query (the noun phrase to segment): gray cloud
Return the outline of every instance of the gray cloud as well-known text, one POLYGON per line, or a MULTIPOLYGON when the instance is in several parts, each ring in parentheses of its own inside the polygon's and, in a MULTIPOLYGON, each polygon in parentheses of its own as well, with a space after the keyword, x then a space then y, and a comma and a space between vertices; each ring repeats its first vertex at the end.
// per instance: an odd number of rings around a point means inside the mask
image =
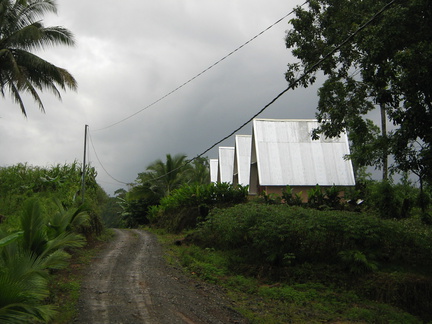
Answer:
MULTIPOLYGON (((65 92, 61 102, 48 93, 42 96, 47 114, 41 114, 30 98, 25 99, 28 112, 27 120, 20 114, 19 107, 8 98, 3 100, 0 115, 0 149, 8 154, 2 154, 0 165, 9 165, 24 161, 34 165, 48 165, 82 160, 84 125, 89 124, 93 144, 99 158, 106 170, 119 181, 132 182, 151 162, 168 154, 184 153, 191 157, 200 153, 242 124, 287 86, 284 76, 287 63, 294 61, 284 44, 285 30, 289 28, 288 18, 177 92, 126 121, 103 130, 97 131, 135 113, 168 93, 203 70, 286 14, 301 1, 259 0, 203 0, 124 1, 114 5, 101 0, 58 0, 58 16, 45 17, 45 25, 61 25, 71 30, 75 35, 77 43, 74 48, 49 48, 38 55, 68 70, 75 76, 79 84, 78 92, 65 92)), ((292 90, 270 107, 261 117, 276 118, 313 118, 317 101, 316 88, 292 90)), ((98 181, 110 195, 123 185, 111 179, 99 164, 92 147, 90 147, 90 162, 98 171, 98 181)), ((238 133, 250 134, 250 125, 238 133)), ((234 146, 234 139, 230 139, 222 145, 234 146)), ((217 157, 217 150, 212 150, 206 156, 217 157)))

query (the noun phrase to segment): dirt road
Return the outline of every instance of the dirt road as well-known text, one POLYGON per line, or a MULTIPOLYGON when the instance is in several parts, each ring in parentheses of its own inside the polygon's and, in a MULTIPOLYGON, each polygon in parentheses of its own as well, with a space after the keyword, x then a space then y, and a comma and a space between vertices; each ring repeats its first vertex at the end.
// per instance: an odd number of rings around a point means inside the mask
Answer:
POLYGON ((200 283, 186 276, 179 270, 167 265, 162 255, 162 250, 155 236, 142 230, 123 230, 115 229, 116 234, 115 238, 101 254, 94 260, 82 285, 81 298, 79 302, 79 314, 75 321, 77 323, 146 323, 151 324, 200 323, 248 323, 237 312, 232 309, 228 301, 223 298, 223 294, 217 288, 200 283))

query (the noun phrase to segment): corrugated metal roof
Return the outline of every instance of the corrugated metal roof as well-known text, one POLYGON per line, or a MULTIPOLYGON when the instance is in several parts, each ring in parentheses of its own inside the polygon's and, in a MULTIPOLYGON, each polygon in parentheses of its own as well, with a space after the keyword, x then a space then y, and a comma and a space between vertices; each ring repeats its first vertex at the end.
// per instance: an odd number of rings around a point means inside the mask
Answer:
POLYGON ((243 186, 249 185, 250 173, 251 150, 252 140, 252 135, 235 135, 235 143, 234 166, 234 184, 239 184, 243 186))
POLYGON ((210 172, 210 181, 213 182, 217 182, 218 176, 218 159, 211 159, 209 160, 210 172))
POLYGON ((219 159, 218 178, 218 182, 225 182, 232 183, 233 179, 234 156, 234 147, 219 147, 219 159))
POLYGON ((296 186, 313 186, 317 184, 324 186, 351 186, 355 184, 354 175, 351 161, 344 160, 344 156, 349 153, 347 134, 341 134, 340 138, 327 139, 322 137, 318 140, 311 140, 311 131, 319 126, 316 120, 268 119, 254 119, 253 124, 253 134, 252 163, 257 162, 259 184, 263 186, 283 186, 287 185, 296 186))

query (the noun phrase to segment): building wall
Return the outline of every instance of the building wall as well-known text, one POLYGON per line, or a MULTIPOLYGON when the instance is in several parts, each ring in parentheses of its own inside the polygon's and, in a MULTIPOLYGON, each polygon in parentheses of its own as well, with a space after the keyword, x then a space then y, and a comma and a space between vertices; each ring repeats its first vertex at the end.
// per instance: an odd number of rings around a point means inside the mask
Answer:
MULTIPOLYGON (((301 192, 301 196, 304 203, 308 202, 308 191, 313 188, 315 188, 315 186, 292 186, 292 194, 296 194, 301 192)), ((286 186, 280 187, 282 186, 260 186, 259 189, 258 195, 262 193, 265 190, 267 194, 275 194, 281 196, 283 191, 286 187, 286 186)), ((344 197, 345 193, 345 191, 341 189, 345 187, 341 187, 340 197, 344 197)), ((331 188, 331 186, 320 186, 320 187, 324 192, 327 188, 331 188)))

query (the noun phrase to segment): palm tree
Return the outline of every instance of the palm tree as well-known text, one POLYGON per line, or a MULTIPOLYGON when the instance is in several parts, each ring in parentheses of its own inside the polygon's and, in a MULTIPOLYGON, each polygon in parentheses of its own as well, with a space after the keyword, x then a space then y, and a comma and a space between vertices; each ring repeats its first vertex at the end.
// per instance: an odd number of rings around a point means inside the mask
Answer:
POLYGON ((48 45, 74 45, 73 33, 62 27, 45 27, 39 19, 47 12, 56 13, 57 8, 54 0, 0 0, 0 90, 3 97, 5 96, 5 89, 9 90, 13 100, 20 105, 22 113, 26 116, 25 106, 21 96, 23 92, 29 93, 44 112, 44 107, 38 92, 46 89, 51 91, 61 100, 59 88, 64 89, 68 88, 75 90, 77 86, 76 81, 68 71, 54 65, 31 53, 30 51, 43 48, 48 45))
POLYGON ((210 183, 210 177, 209 162, 208 158, 203 157, 199 157, 194 160, 192 164, 192 167, 190 171, 190 175, 191 181, 192 183, 201 184, 206 184, 210 183))
POLYGON ((167 154, 165 164, 160 158, 147 167, 147 171, 148 181, 152 186, 152 190, 155 192, 160 192, 162 196, 166 196, 170 194, 173 190, 178 188, 184 183, 188 181, 186 176, 189 171, 191 167, 190 164, 185 163, 187 157, 186 155, 178 154, 173 157, 169 154, 167 154))
POLYGON ((46 268, 44 264, 45 260, 37 257, 30 253, 21 251, 10 258, 5 259, 0 257, 0 289, 1 293, 0 304, 0 323, 22 323, 49 322, 55 314, 54 307, 50 305, 46 305, 44 301, 49 295, 48 282, 46 268))
POLYGON ((50 217, 43 217, 40 204, 37 200, 33 199, 26 202, 21 219, 21 231, 7 235, 0 230, 0 323, 18 323, 49 322, 55 313, 54 308, 50 305, 45 304, 46 299, 49 295, 48 282, 48 269, 60 269, 66 267, 69 254, 63 249, 74 247, 82 247, 85 243, 84 237, 70 231, 73 226, 78 226, 88 220, 88 215, 80 209, 65 210, 57 201, 59 212, 50 217))

